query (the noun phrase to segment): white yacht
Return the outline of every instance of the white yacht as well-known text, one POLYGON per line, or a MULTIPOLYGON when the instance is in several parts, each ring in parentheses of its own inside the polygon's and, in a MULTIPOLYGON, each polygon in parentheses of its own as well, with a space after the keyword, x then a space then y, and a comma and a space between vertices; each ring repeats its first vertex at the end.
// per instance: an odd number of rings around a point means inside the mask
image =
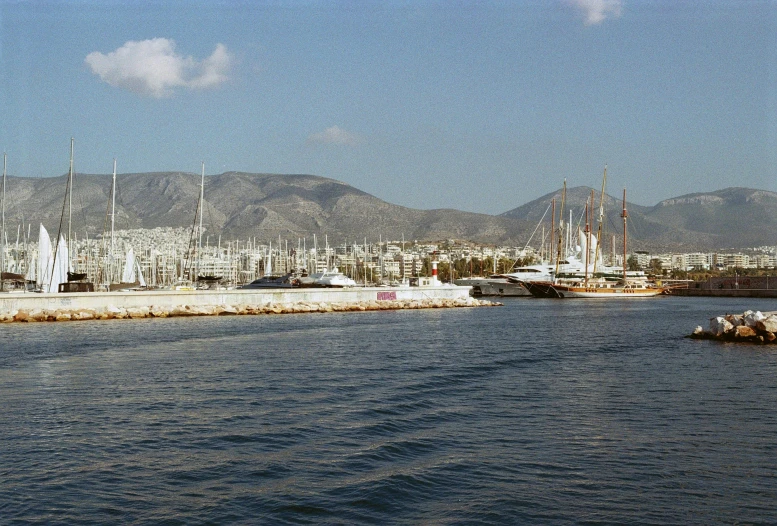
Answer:
POLYGON ((326 270, 320 273, 311 274, 308 278, 313 280, 317 286, 330 287, 352 287, 357 285, 356 282, 339 271, 337 267, 335 267, 330 270, 326 270))

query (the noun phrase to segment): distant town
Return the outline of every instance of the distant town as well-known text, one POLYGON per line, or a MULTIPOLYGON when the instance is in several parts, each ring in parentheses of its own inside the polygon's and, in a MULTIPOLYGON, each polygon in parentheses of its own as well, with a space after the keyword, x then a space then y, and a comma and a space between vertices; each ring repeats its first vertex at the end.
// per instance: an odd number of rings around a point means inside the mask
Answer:
MULTIPOLYGON (((531 247, 492 246, 454 240, 427 242, 404 240, 333 240, 316 237, 285 239, 259 243, 256 239, 230 240, 205 232, 201 238, 195 238, 190 228, 155 228, 115 231, 113 238, 76 239, 71 242, 70 259, 72 271, 85 274, 96 285, 141 280, 149 286, 167 286, 197 276, 218 276, 222 283, 240 285, 266 275, 281 275, 289 273, 314 273, 335 268, 361 283, 394 283, 431 274, 432 262, 437 262, 440 280, 447 281, 472 276, 485 276, 508 272, 515 266, 551 261, 550 250, 531 247)), ((655 254, 637 250, 627 255, 627 268, 634 270, 642 269, 652 276, 676 279, 705 279, 711 275, 732 273, 747 274, 765 273, 777 267, 776 247, 757 247, 746 251, 655 254)), ((8 238, 3 259, 4 271, 25 276, 28 281, 36 281, 37 243, 25 243, 17 237, 16 241, 8 238)), ((623 266, 623 254, 602 253, 602 264, 623 266)))

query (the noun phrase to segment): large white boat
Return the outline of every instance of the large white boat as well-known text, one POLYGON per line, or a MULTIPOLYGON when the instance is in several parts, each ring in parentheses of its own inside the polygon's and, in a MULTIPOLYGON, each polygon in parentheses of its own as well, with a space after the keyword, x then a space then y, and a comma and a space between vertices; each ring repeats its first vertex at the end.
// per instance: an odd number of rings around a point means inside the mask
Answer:
MULTIPOLYGON (((488 277, 481 277, 463 278, 454 281, 456 285, 471 286, 473 295, 513 296, 528 296, 532 295, 522 283, 543 282, 554 282, 557 276, 561 278, 568 277, 578 277, 582 278, 585 274, 585 264, 576 256, 570 256, 556 264, 545 263, 532 265, 515 266, 509 273, 501 274, 493 274, 488 277)), ((617 274, 619 269, 603 265, 599 270, 598 275, 617 274)), ((588 271, 593 273, 593 265, 590 263, 588 271)))
POLYGON ((530 296, 529 292, 520 284, 509 280, 501 275, 495 274, 488 277, 472 277, 462 278, 454 280, 454 284, 458 286, 467 286, 471 287, 471 295, 476 296, 530 296))
POLYGON ((356 282, 339 271, 337 267, 335 267, 330 270, 326 270, 320 273, 314 273, 307 277, 307 280, 312 280, 316 286, 331 287, 353 287, 357 285, 356 282))

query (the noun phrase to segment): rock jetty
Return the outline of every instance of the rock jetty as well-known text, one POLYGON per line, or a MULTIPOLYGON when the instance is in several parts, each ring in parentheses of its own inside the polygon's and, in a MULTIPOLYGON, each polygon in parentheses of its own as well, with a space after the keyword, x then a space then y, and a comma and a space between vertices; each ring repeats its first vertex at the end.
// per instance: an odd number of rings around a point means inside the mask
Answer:
POLYGON ((307 302, 230 305, 182 305, 170 307, 153 306, 120 308, 112 305, 102 308, 73 308, 17 310, 0 314, 0 322, 32 322, 156 318, 193 316, 287 314, 310 313, 347 312, 389 310, 496 306, 501 306, 501 303, 468 297, 455 299, 441 298, 414 300, 373 301, 353 302, 307 302))
POLYGON ((777 312, 765 312, 748 310, 741 314, 728 314, 710 318, 709 329, 705 330, 699 325, 689 337, 699 339, 713 339, 725 341, 746 342, 762 344, 772 344, 777 343, 777 312))

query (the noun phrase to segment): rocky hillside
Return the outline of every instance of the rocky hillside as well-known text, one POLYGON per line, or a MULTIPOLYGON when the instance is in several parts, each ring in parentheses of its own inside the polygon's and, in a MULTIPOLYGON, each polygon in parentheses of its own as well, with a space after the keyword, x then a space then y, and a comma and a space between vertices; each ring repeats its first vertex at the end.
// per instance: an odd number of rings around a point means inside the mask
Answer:
MULTIPOLYGON (((524 220, 450 210, 417 210, 390 204, 340 181, 311 175, 283 175, 228 172, 205 177, 204 224, 208 232, 240 239, 255 237, 259 240, 288 239, 328 235, 333 239, 405 239, 410 240, 471 239, 486 243, 521 243, 530 227, 524 220)), ((190 173, 167 172, 161 173, 125 174, 117 176, 115 228, 190 227, 194 222, 200 187, 200 175, 190 173)), ((19 223, 32 224, 36 233, 38 223, 43 223, 53 236, 57 231, 62 214, 67 177, 54 178, 9 178, 7 223, 11 232, 19 223)), ((111 182, 110 175, 79 175, 75 177, 73 196, 73 230, 80 237, 102 233, 106 222, 111 182)))
MULTIPOLYGON (((205 177, 204 225, 209 233, 240 239, 274 240, 329 235, 332 240, 390 239, 427 240, 460 239, 483 243, 524 245, 544 214, 547 232, 550 228, 550 201, 556 196, 557 218, 561 204, 561 191, 554 192, 497 216, 471 213, 448 209, 420 210, 393 205, 339 181, 311 175, 284 175, 228 172, 205 177)), ((654 251, 685 251, 777 245, 777 193, 744 188, 729 188, 713 192, 692 194, 665 200, 651 207, 628 204, 630 248, 654 251)), ((161 173, 122 174, 117 177, 116 228, 191 227, 194 222, 201 176, 191 173, 165 172, 161 173)), ((33 238, 37 237, 37 225, 42 222, 53 236, 57 232, 65 203, 66 175, 55 178, 9 178, 7 185, 6 221, 9 239, 15 239, 17 224, 32 225, 33 238)), ((73 231, 80 237, 98 235, 105 228, 111 182, 110 175, 79 175, 75 177, 73 196, 73 231)), ((591 194, 591 187, 576 187, 567 190, 566 221, 571 209, 573 224, 584 224, 584 204, 591 194)), ((611 234, 622 235, 621 198, 605 195, 605 241, 611 234)), ((600 201, 596 189, 596 208, 600 201)))
MULTIPOLYGON (((651 207, 628 204, 630 246, 635 249, 642 248, 653 251, 672 251, 707 250, 725 248, 742 248, 766 245, 777 245, 777 193, 745 188, 728 188, 712 192, 690 194, 665 200, 651 207)), ((539 219, 554 196, 559 207, 561 191, 549 194, 505 213, 501 216, 531 221, 539 219)), ((606 227, 610 233, 622 233, 622 199, 607 195, 605 199, 606 227)), ((567 209, 573 209, 574 222, 578 222, 582 216, 586 198, 590 196, 591 189, 587 187, 578 187, 567 190, 567 209)), ((595 204, 598 208, 599 199, 597 195, 595 204)))

